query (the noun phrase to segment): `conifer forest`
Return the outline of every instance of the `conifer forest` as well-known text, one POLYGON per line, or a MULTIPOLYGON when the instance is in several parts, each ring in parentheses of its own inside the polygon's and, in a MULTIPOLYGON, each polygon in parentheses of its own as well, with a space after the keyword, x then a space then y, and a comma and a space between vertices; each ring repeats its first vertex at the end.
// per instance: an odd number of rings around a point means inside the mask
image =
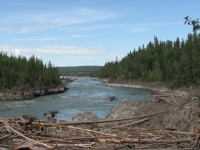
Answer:
POLYGON ((140 47, 129 52, 123 59, 119 61, 115 61, 107 62, 101 70, 99 74, 100 78, 124 79, 128 79, 136 81, 155 82, 162 82, 169 83, 174 86, 193 85, 200 85, 200 34, 197 34, 197 31, 192 34, 188 34, 187 38, 186 40, 177 38, 176 41, 169 41, 171 40, 163 41, 159 41, 155 35, 152 43, 151 41, 145 46, 140 47))
POLYGON ((32 57, 28 59, 25 57, 20 56, 16 57, 11 55, 12 56, 8 56, 7 53, 1 52, 0 53, 0 88, 3 89, 22 86, 27 85, 31 86, 38 82, 49 85, 54 84, 60 82, 60 78, 58 69, 52 66, 51 62, 47 63, 49 65, 43 64, 42 60, 41 60, 37 58, 33 55, 32 57))

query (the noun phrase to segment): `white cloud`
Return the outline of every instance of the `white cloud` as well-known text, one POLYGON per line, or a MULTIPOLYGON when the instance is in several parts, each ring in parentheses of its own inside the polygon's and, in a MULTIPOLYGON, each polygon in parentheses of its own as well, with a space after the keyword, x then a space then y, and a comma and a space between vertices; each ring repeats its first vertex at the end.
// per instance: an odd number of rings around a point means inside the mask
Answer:
POLYGON ((55 38, 48 37, 50 38, 19 38, 12 40, 15 41, 48 41, 59 40, 63 40, 61 38, 53 37, 55 38))
POLYGON ((132 29, 131 32, 143 32, 151 30, 148 28, 134 28, 136 29, 132 29))
POLYGON ((155 26, 172 26, 181 25, 184 23, 180 22, 153 22, 155 23, 150 23, 136 24, 132 25, 139 28, 140 27, 141 28, 142 27, 155 26))
POLYGON ((33 54, 33 53, 38 55, 39 54, 68 54, 85 55, 96 55, 102 53, 102 52, 103 51, 98 48, 87 48, 71 46, 60 46, 56 45, 50 46, 43 46, 36 48, 19 47, 4 45, 0 45, 0 49, 3 51, 13 53, 18 53, 16 52, 25 53, 29 53, 33 54))
POLYGON ((122 24, 90 24, 84 25, 86 24, 81 24, 81 25, 65 26, 60 27, 58 30, 71 31, 77 31, 75 32, 80 31, 85 31, 96 30, 108 28, 114 28, 112 27, 122 26, 122 24))
POLYGON ((171 26, 183 24, 180 22, 159 22, 161 23, 158 22, 156 23, 150 23, 140 24, 136 24, 132 25, 134 26, 132 30, 130 31, 133 32, 144 32, 152 30, 151 29, 151 27, 158 26, 171 26))
POLYGON ((19 56, 20 52, 17 48, 15 51, 15 56, 19 56))
POLYGON ((29 26, 25 27, 23 27, 20 29, 20 33, 21 31, 23 33, 36 31, 40 29, 39 27, 34 27, 29 26))
POLYGON ((34 56, 40 59, 42 59, 43 62, 48 63, 49 61, 53 62, 57 66, 71 66, 92 65, 104 65, 106 62, 111 61, 115 61, 117 56, 118 60, 120 60, 126 55, 123 53, 115 53, 107 51, 104 51, 99 48, 88 48, 69 46, 60 46, 56 45, 48 46, 43 46, 36 48, 19 47, 15 46, 4 45, 0 45, 0 50, 7 53, 8 55, 13 54, 17 55, 18 54, 27 58, 28 60, 31 56, 35 55, 34 56))
POLYGON ((101 50, 93 48, 84 48, 80 47, 68 46, 59 46, 56 45, 52 46, 43 46, 40 48, 36 49, 37 52, 44 53, 60 54, 70 54, 85 55, 94 55, 102 52, 101 51, 101 50))
POLYGON ((13 29, 10 27, 0 27, 0 32, 3 31, 9 31, 13 29))
POLYGON ((77 38, 86 37, 90 37, 90 35, 77 35, 76 34, 72 35, 73 38, 77 38))
POLYGON ((153 23, 141 24, 144 26, 166 26, 176 25, 180 25, 184 24, 181 22, 161 22, 159 23, 153 23))
MULTIPOLYGON (((78 25, 86 23, 90 23, 98 21, 108 20, 109 19, 115 18, 119 15, 109 12, 107 12, 96 10, 85 8, 73 8, 73 9, 66 11, 67 10, 61 11, 63 10, 55 11, 53 12, 55 13, 50 12, 36 13, 32 13, 24 15, 24 14, 19 18, 21 22, 19 32, 24 33, 36 31, 52 29, 64 28, 68 28, 75 25, 78 25)), ((15 17, 14 20, 17 20, 15 17)))

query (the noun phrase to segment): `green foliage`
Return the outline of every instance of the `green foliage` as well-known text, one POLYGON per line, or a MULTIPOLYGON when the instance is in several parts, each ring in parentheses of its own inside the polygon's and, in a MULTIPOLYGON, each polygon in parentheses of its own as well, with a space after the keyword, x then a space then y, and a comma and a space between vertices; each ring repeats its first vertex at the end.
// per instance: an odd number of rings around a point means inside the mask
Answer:
POLYGON ((114 61, 105 63, 104 67, 100 71, 99 77, 104 78, 110 78, 115 79, 122 78, 129 79, 137 81, 147 81, 154 82, 156 81, 169 83, 174 86, 189 85, 200 85, 200 35, 195 32, 193 34, 189 34, 186 40, 180 41, 178 37, 175 41, 158 41, 157 37, 154 37, 154 42, 149 42, 146 47, 142 46, 142 48, 139 47, 137 51, 135 50, 129 53, 120 61, 114 61))
POLYGON ((200 99, 200 93, 196 94, 193 95, 199 98, 197 99, 200 99))
POLYGON ((7 54, 2 52, 0 52, 0 88, 11 88, 16 86, 27 85, 32 85, 37 82, 40 81, 44 83, 45 84, 54 84, 59 82, 60 80, 58 69, 54 67, 50 64, 46 67, 41 60, 37 58, 33 55, 30 59, 26 60, 28 58, 19 56, 20 57, 7 56, 7 54))
POLYGON ((192 25, 193 27, 193 29, 194 33, 196 30, 200 30, 200 23, 198 17, 196 20, 192 20, 192 19, 188 17, 190 16, 185 16, 187 17, 184 17, 185 21, 185 24, 192 25))
POLYGON ((74 76, 99 76, 99 70, 104 66, 78 66, 74 67, 58 67, 58 69, 61 75, 74 76))

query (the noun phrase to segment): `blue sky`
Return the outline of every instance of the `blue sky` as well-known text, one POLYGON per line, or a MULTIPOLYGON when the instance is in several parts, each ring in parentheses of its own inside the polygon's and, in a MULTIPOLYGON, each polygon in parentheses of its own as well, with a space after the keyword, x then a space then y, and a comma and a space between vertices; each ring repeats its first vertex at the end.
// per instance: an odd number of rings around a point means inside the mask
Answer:
POLYGON ((170 40, 174 41, 178 36, 181 40, 187 38, 188 33, 192 33, 192 26, 184 25, 184 17, 188 16, 195 20, 200 17, 200 0, 115 0, 0 0, 0 51, 7 52, 8 55, 12 54, 16 56, 20 55, 25 56, 28 58, 34 54, 37 57, 41 59, 45 63, 51 62, 55 66, 74 66, 97 65, 103 65, 109 61, 114 61, 117 57, 120 61, 126 54, 142 45, 146 46, 155 36, 162 41, 170 40))

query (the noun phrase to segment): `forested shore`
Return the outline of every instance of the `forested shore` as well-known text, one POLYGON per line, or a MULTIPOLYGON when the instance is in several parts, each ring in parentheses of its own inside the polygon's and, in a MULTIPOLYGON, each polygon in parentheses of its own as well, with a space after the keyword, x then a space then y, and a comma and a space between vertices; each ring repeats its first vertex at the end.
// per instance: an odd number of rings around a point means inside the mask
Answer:
POLYGON ((27 85, 32 85, 36 82, 40 81, 44 83, 45 84, 52 84, 60 82, 60 78, 58 69, 57 68, 52 66, 51 62, 47 63, 49 65, 43 64, 42 60, 39 59, 33 55, 33 56, 28 59, 26 57, 18 56, 19 57, 13 56, 8 56, 7 53, 1 52, 0 53, 0 88, 11 88, 15 86, 27 85))
POLYGON ((95 75, 95 73, 99 71, 103 66, 75 66, 71 67, 58 67, 58 69, 61 75, 64 76, 91 76, 95 75))
POLYGON ((135 81, 156 82, 163 82, 172 86, 172 87, 183 86, 187 85, 188 86, 192 85, 193 86, 200 85, 200 35, 195 32, 192 34, 188 34, 187 38, 186 40, 177 38, 176 41, 169 41, 171 40, 163 41, 159 41, 155 35, 153 42, 150 41, 146 46, 139 47, 138 50, 135 49, 126 55, 122 60, 118 61, 119 60, 108 62, 106 63, 99 73, 99 77, 104 78, 110 78, 115 80, 122 79, 127 79, 135 81))
POLYGON ((33 55, 33 56, 28 59, 26 57, 18 56, 19 57, 13 56, 8 56, 7 53, 1 52, 0 53, 0 99, 30 99, 34 98, 38 96, 63 92, 67 89, 60 79, 60 75, 58 69, 51 64, 51 62, 50 61, 47 65, 43 64, 42 60, 39 59, 33 55))

